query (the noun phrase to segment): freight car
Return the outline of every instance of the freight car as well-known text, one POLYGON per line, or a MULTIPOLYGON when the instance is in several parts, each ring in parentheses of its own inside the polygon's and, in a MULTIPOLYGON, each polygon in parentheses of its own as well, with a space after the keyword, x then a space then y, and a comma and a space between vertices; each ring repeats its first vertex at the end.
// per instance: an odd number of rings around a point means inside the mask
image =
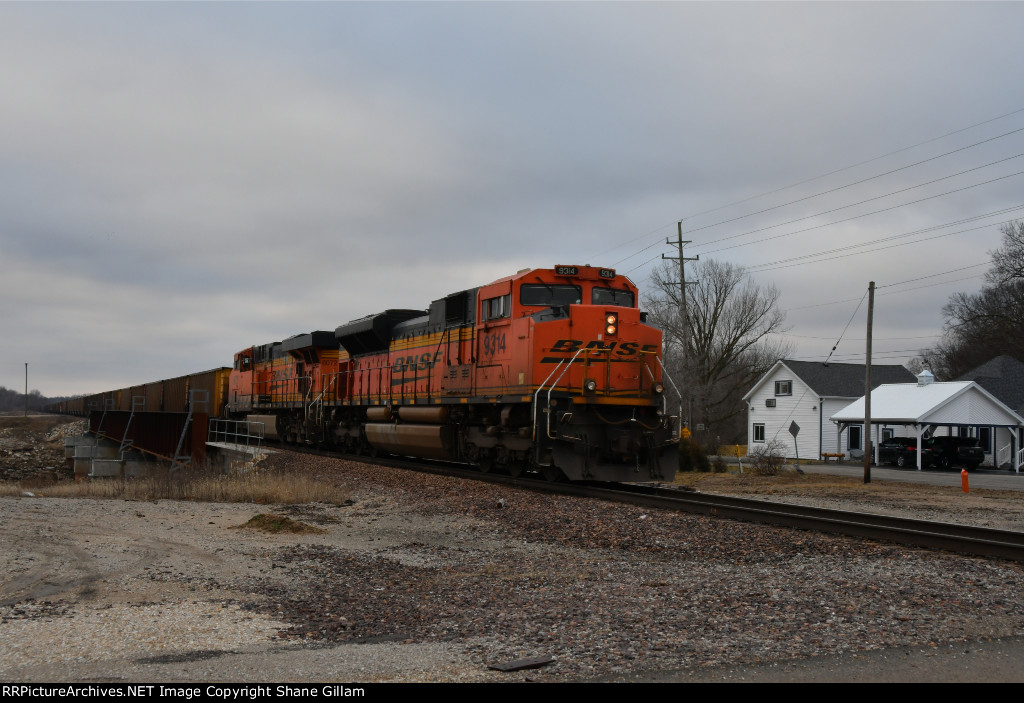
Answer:
POLYGON ((638 288, 615 270, 573 265, 529 270, 433 301, 427 310, 391 309, 343 324, 332 331, 317 331, 242 350, 235 355, 225 408, 228 417, 264 423, 269 438, 330 446, 356 453, 384 453, 464 461, 484 471, 503 470, 514 476, 536 471, 550 480, 671 481, 678 465, 679 418, 666 414, 661 359, 662 335, 638 308, 638 288))
POLYGON ((202 392, 197 396, 205 400, 203 407, 195 409, 215 417, 223 415, 231 369, 226 366, 206 371, 162 380, 136 386, 68 399, 47 408, 53 412, 82 416, 89 416, 92 412, 113 411, 133 411, 182 413, 188 411, 193 391, 202 392))

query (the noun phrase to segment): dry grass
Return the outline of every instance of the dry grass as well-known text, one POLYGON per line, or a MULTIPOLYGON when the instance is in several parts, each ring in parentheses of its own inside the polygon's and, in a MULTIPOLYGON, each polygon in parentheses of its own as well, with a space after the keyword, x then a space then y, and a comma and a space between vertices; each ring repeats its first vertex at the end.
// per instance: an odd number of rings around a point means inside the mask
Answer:
POLYGON ((187 470, 171 474, 165 470, 152 476, 125 480, 105 479, 75 482, 64 481, 41 485, 39 480, 0 484, 0 496, 15 496, 30 492, 37 496, 77 498, 85 497, 142 500, 172 499, 207 502, 274 504, 297 504, 319 502, 340 505, 352 498, 348 490, 300 475, 252 471, 246 473, 216 474, 199 470, 187 470))

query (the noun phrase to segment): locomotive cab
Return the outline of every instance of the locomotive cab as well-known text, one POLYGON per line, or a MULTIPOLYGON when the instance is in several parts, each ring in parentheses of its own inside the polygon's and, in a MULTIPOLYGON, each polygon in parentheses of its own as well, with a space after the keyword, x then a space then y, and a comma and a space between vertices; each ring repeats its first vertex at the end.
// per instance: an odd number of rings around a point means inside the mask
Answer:
POLYGON ((638 290, 629 280, 612 270, 580 266, 558 266, 525 277, 520 287, 520 303, 534 321, 532 338, 535 355, 532 417, 535 440, 533 461, 545 475, 561 473, 574 480, 672 480, 677 466, 677 440, 673 419, 665 416, 661 362, 661 332, 647 325, 644 314, 636 306, 638 290))

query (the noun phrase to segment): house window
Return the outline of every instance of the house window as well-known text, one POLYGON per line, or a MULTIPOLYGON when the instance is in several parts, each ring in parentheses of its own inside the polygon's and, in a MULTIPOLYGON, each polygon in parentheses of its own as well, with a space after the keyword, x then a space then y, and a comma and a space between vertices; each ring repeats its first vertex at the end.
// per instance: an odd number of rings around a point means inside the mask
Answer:
POLYGON ((894 435, 894 430, 891 428, 882 428, 882 442, 892 438, 894 435))
POLYGON ((848 449, 861 449, 861 444, 862 426, 851 426, 848 431, 848 449))
POLYGON ((792 383, 791 379, 786 381, 775 381, 775 396, 792 396, 792 383))
POLYGON ((753 442, 765 442, 765 424, 761 423, 754 423, 753 426, 753 442))

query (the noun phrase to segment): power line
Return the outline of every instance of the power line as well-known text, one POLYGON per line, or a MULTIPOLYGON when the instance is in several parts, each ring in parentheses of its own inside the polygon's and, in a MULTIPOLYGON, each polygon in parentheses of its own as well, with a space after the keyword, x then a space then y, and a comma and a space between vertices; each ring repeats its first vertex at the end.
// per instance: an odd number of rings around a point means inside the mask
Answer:
MULTIPOLYGON (((769 334, 786 337, 794 337, 803 339, 826 340, 831 340, 833 337, 826 337, 806 335, 802 335, 780 332, 770 332, 769 334)), ((920 339, 932 339, 939 336, 939 334, 905 337, 901 337, 873 338, 877 341, 890 341, 920 339)), ((851 341, 863 341, 867 338, 847 338, 851 341)))
MULTIPOLYGON (((956 130, 868 159, 846 166, 772 190, 756 195, 744 198, 709 209, 690 214, 685 219, 691 219, 775 194, 802 185, 871 163, 963 132, 1010 117, 1024 111, 1023 107, 990 119, 984 120, 956 130)), ((649 231, 594 254, 591 258, 595 258, 657 233, 671 226, 676 221, 674 220, 649 231)), ((620 260, 616 265, 661 243, 656 242, 620 260)), ((650 260, 630 270, 631 271, 650 262, 650 260)))
POLYGON ((919 229, 913 231, 860 243, 774 261, 757 264, 752 264, 746 267, 750 271, 759 273, 765 271, 823 261, 834 260, 840 258, 879 251, 908 244, 914 244, 934 239, 978 230, 1009 223, 1015 220, 1006 220, 999 222, 988 223, 979 227, 962 230, 891 246, 874 248, 861 252, 853 252, 832 257, 820 259, 816 261, 800 261, 835 253, 844 252, 877 244, 979 220, 1013 211, 1024 209, 1024 204, 952 222, 919 229), (793 262, 800 262, 784 266, 793 262))
MULTIPOLYGON (((1002 180, 1024 174, 1024 171, 1021 171, 992 179, 979 183, 952 190, 900 204, 850 217, 785 233, 765 237, 745 243, 737 244, 705 252, 705 254, 719 252, 774 240, 827 227, 830 226, 893 210, 946 196, 952 194, 968 190, 1002 180)), ((659 257, 653 257, 626 271, 627 274, 657 259, 659 257)), ((741 235, 734 235, 738 237, 790 223, 782 223, 768 227, 762 228, 745 233, 741 235)))
MULTIPOLYGON (((938 286, 975 278, 983 274, 976 275, 912 288, 899 291, 893 291, 889 293, 882 293, 878 295, 891 295, 903 293, 930 287, 938 286)), ((786 308, 786 312, 838 304, 857 301, 858 299, 852 298, 802 306, 786 308)), ((930 278, 990 264, 991 260, 984 262, 928 276, 922 278, 930 278)), ((900 285, 922 279, 920 278, 889 284, 883 287, 891 287, 900 285)))
MULTIPOLYGON (((965 170, 935 179, 863 200, 780 223, 752 230, 741 234, 731 235, 699 244, 696 246, 705 246, 742 237, 759 232, 829 214, 885 198, 963 175, 975 171, 1024 156, 1024 152, 1012 156, 997 160, 984 165, 965 170)), ((963 188, 971 188, 986 184, 1024 173, 1024 171, 963 188)), ((962 190, 958 189, 932 197, 939 197, 962 190)), ((913 201, 909 204, 921 201, 913 201)))
MULTIPOLYGON (((1024 127, 956 149, 910 164, 824 191, 750 213, 689 230, 685 234, 689 234, 711 228, 775 210, 794 204, 809 200, 889 175, 932 161, 1008 136, 1024 131, 1024 127)), ((720 239, 706 243, 709 244, 724 240, 720 239)))
MULTIPOLYGON (((952 194, 968 190, 1002 180, 1024 174, 1024 171, 1003 176, 979 183, 955 189, 909 202, 846 218, 805 228, 803 229, 777 235, 766 237, 753 241, 721 248, 704 253, 713 253, 778 239, 830 226, 897 209, 911 205, 943 197, 952 194)), ((790 224, 791 222, 786 222, 752 231, 744 234, 750 234, 786 224, 790 224)), ((819 213, 808 217, 812 217, 828 213, 819 213)), ((851 205, 835 209, 838 210, 853 206, 851 205)), ((809 218, 799 218, 793 222, 809 218)), ((864 200, 862 203, 856 203, 852 205, 863 204, 864 200)), ((891 193, 886 195, 892 195, 897 193, 891 193)), ((737 237, 746 235, 736 235, 737 237)))
MULTIPOLYGON (((987 261, 939 273, 933 274, 891 284, 882 285, 877 287, 881 288, 885 288, 902 285, 923 280, 961 271, 966 270, 980 266, 991 264, 993 260, 989 259, 987 261)), ((915 290, 921 287, 917 287, 909 290, 915 290)), ((947 281, 942 283, 948 283, 954 281, 947 281)), ((974 275, 967 278, 974 278, 974 275)), ((968 280, 966 279, 955 279, 958 280, 968 280)))
POLYGON ((863 296, 858 305, 843 331, 840 335, 824 363, 827 363, 841 342, 843 337, 845 334, 868 294, 868 291, 865 291, 864 298, 863 296))
MULTIPOLYGON (((844 167, 773 190, 710 209, 692 214, 685 219, 690 219, 717 211, 776 193, 839 173, 913 149, 995 121, 1023 112, 1024 107, 1005 114, 926 140, 910 146, 906 147, 844 167)), ((658 231, 669 225, 663 225, 658 231)))

